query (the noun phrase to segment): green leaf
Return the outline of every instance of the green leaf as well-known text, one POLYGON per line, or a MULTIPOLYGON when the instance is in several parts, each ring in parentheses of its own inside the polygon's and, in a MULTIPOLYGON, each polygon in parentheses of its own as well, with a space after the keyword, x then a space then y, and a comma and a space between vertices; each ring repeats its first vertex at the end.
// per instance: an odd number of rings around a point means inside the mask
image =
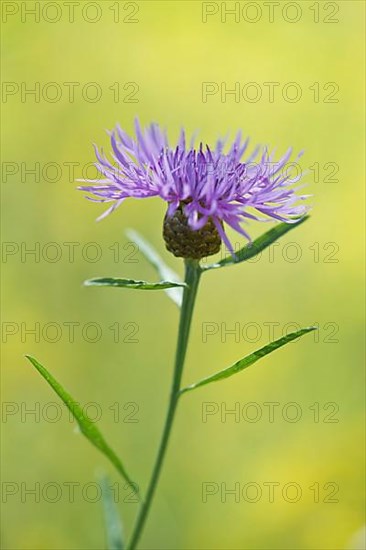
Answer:
MULTIPOLYGON (((160 277, 164 280, 171 280, 181 282, 179 275, 172 270, 164 261, 150 243, 143 238, 139 233, 132 229, 129 229, 125 231, 128 238, 135 242, 143 255, 147 260, 156 270, 160 277)), ((182 304, 183 292, 180 288, 174 288, 170 289, 166 289, 165 291, 168 297, 180 308, 182 304)))
POLYGON ((276 241, 288 232, 305 222, 311 216, 306 216, 295 223, 282 223, 276 226, 265 233, 252 242, 245 246, 236 253, 236 258, 229 256, 216 263, 205 266, 201 266, 203 271, 219 268, 243 262, 257 255, 276 241))
POLYGON ((178 287, 184 287, 187 285, 185 283, 165 281, 161 281, 156 283, 152 283, 144 281, 120 278, 106 277, 102 278, 97 278, 88 280, 84 282, 84 286, 107 286, 123 288, 128 288, 142 290, 161 290, 178 287))
POLYGON ((223 370, 196 383, 181 389, 180 393, 184 393, 195 389, 201 386, 227 378, 240 372, 256 362, 263 357, 271 353, 279 348, 311 331, 316 330, 316 327, 307 327, 291 333, 277 340, 270 343, 249 355, 240 360, 233 365, 223 370))
POLYGON ((85 414, 80 406, 71 396, 43 366, 34 358, 32 356, 26 355, 26 357, 59 396, 70 411, 79 425, 81 431, 87 439, 107 457, 126 481, 132 486, 136 488, 136 484, 133 483, 120 460, 113 450, 109 447, 101 433, 93 421, 85 414))
POLYGON ((109 479, 107 476, 103 476, 100 481, 102 490, 102 499, 103 507, 108 550, 125 550, 123 529, 114 498, 114 494, 111 488, 109 479))

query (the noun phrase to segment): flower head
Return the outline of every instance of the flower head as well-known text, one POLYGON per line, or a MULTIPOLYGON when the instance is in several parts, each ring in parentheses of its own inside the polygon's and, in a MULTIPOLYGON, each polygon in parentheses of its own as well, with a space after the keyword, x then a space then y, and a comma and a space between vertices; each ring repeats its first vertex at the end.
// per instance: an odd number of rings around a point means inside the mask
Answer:
POLYGON ((251 240, 242 226, 247 220, 295 222, 306 213, 307 207, 299 202, 307 197, 296 194, 294 184, 300 179, 301 174, 292 179, 284 168, 291 156, 292 150, 288 150, 282 158, 275 162, 273 153, 269 154, 266 148, 256 148, 249 156, 245 156, 249 139, 243 141, 239 132, 229 148, 225 150, 226 140, 219 139, 214 148, 200 144, 196 149, 193 138, 188 146, 183 129, 176 145, 171 146, 164 131, 155 123, 143 130, 136 119, 135 124, 136 137, 132 138, 118 126, 110 134, 113 163, 95 146, 97 160, 96 167, 105 179, 85 180, 89 185, 79 188, 94 195, 89 199, 99 202, 113 202, 112 206, 100 217, 106 216, 128 198, 144 198, 158 196, 168 203, 168 207, 164 225, 164 235, 168 249, 178 256, 188 257, 203 257, 218 251, 222 240, 232 253, 233 248, 225 232, 225 224, 251 240), (179 230, 184 236, 186 246, 190 237, 194 240, 209 238, 211 245, 203 248, 194 256, 194 251, 179 246, 179 230))

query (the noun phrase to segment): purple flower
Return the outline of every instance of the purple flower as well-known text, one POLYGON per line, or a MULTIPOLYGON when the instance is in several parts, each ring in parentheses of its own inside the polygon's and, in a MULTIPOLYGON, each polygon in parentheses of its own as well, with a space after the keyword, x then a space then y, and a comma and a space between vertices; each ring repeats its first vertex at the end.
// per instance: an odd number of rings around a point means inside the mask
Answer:
POLYGON ((135 124, 136 137, 132 138, 118 126, 110 134, 113 163, 95 146, 97 160, 96 167, 105 179, 82 180, 92 185, 79 187, 95 196, 89 200, 114 203, 101 217, 108 215, 128 197, 143 198, 158 196, 168 203, 167 217, 173 217, 177 210, 183 212, 191 229, 197 231, 205 227, 208 222, 213 223, 226 246, 234 252, 223 227, 226 224, 250 240, 249 236, 242 226, 247 220, 270 221, 274 219, 290 223, 296 221, 306 213, 307 207, 298 203, 307 195, 297 195, 294 185, 301 177, 301 173, 292 179, 285 169, 293 149, 288 150, 280 160, 274 162, 274 151, 270 155, 266 148, 257 148, 245 158, 249 140, 242 141, 240 131, 229 148, 225 149, 226 140, 219 139, 212 150, 208 145, 195 148, 193 137, 188 147, 184 130, 182 130, 177 145, 170 146, 165 132, 155 123, 143 130, 136 119, 135 124))

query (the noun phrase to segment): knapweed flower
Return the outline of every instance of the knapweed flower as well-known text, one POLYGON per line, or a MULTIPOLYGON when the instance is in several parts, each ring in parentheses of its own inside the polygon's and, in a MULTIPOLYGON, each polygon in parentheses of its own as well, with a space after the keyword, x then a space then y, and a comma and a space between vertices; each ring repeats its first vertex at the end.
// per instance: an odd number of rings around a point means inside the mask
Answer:
POLYGON ((226 148, 226 140, 219 139, 214 148, 200 144, 196 149, 194 137, 188 146, 183 129, 177 143, 171 147, 164 131, 155 123, 143 130, 136 119, 135 124, 136 137, 132 138, 118 126, 110 134, 112 150, 111 161, 95 146, 97 161, 95 165, 104 178, 84 181, 90 184, 79 188, 94 195, 89 199, 99 202, 113 202, 112 206, 100 217, 106 216, 128 198, 144 198, 158 196, 168 203, 163 232, 168 250, 177 256, 198 259, 218 252, 222 241, 233 254, 233 249, 225 230, 225 225, 231 227, 250 241, 250 237, 241 225, 249 220, 295 222, 306 213, 306 206, 298 203, 307 197, 297 194, 294 185, 300 178, 301 174, 292 179, 285 169, 293 150, 288 150, 280 160, 274 162, 274 154, 258 147, 245 159, 249 139, 243 141, 240 131, 230 147, 226 148))

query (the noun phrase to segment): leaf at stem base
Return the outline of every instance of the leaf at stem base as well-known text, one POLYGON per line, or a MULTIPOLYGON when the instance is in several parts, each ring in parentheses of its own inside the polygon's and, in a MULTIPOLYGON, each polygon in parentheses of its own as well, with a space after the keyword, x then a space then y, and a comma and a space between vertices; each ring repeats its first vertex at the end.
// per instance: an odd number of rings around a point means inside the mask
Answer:
POLYGON ((202 270, 206 271, 240 263, 248 260, 256 256, 283 236, 306 221, 310 217, 308 215, 293 223, 280 223, 250 243, 245 246, 235 253, 235 257, 231 256, 231 255, 221 260, 214 264, 210 264, 206 266, 202 266, 202 270))
POLYGON ((36 359, 27 354, 26 357, 62 400, 74 417, 83 435, 110 460, 122 476, 131 486, 135 486, 125 469, 121 461, 113 450, 109 446, 106 442, 103 436, 93 421, 87 415, 76 401, 72 397, 48 371, 45 367, 40 364, 36 359))
POLYGON ((242 371, 270 353, 292 341, 312 331, 316 330, 317 327, 307 327, 291 333, 277 340, 270 343, 238 361, 233 365, 208 377, 203 379, 198 382, 184 388, 179 392, 182 394, 213 382, 219 381, 232 376, 242 371))
POLYGON ((124 542, 123 527, 118 512, 114 498, 114 493, 111 487, 109 478, 105 475, 100 480, 102 491, 102 499, 105 523, 105 527, 107 540, 107 546, 108 550, 124 550, 125 547, 124 542))
POLYGON ((161 281, 156 283, 122 278, 108 277, 98 278, 88 280, 84 282, 84 286, 101 286, 114 287, 134 289, 141 290, 163 290, 173 288, 185 287, 186 285, 183 283, 179 282, 161 281))

